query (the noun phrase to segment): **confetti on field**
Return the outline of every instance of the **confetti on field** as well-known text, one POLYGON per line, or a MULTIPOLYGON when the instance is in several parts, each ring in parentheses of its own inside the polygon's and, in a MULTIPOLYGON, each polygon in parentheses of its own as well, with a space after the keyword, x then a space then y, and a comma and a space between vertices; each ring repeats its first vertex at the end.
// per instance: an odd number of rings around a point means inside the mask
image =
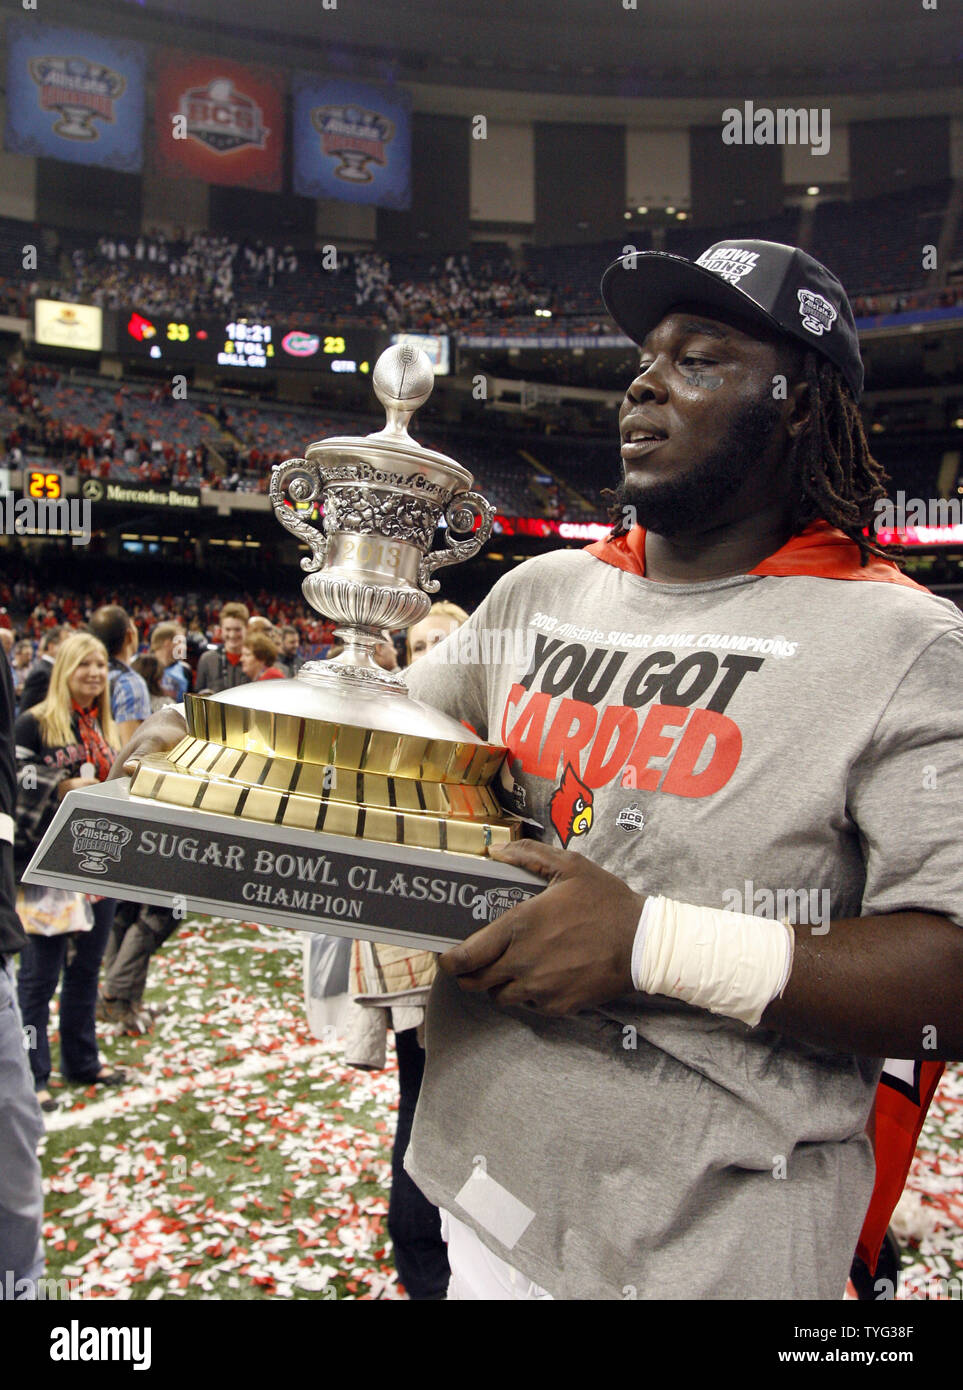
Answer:
POLYGON ((130 1070, 130 1085, 106 1089, 51 1086, 62 1105, 49 1117, 42 1159, 47 1193, 45 1231, 49 1276, 75 1281, 75 1295, 92 1298, 305 1298, 396 1299, 403 1296, 394 1269, 387 1230, 388 1184, 398 1085, 392 1056, 385 1071, 372 1074, 345 1067, 337 1043, 319 1042, 308 1030, 303 1002, 300 937, 250 925, 192 918, 152 961, 147 997, 169 1008, 146 1037, 119 1037, 111 1026, 98 1025, 103 1057, 130 1070))
MULTIPOLYGON (((393 1267, 387 1221, 391 1150, 397 1107, 397 1075, 392 1052, 383 1072, 369 1073, 345 1067, 338 1043, 315 1040, 307 1025, 302 990, 301 938, 293 933, 213 918, 191 918, 152 960, 147 999, 169 1006, 146 1037, 128 1038, 98 1024, 103 1058, 130 1070, 130 1084, 115 1090, 61 1086, 55 1069, 51 1088, 61 1107, 49 1117, 42 1156, 46 1192, 45 1237, 48 1277, 69 1280, 74 1297, 126 1299, 397 1299, 404 1296, 393 1267)), ((929 1298, 963 1293, 963 1064, 948 1068, 930 1110, 895 1224, 903 1254, 902 1285, 897 1297, 929 1298)), ((58 1054, 55 1004, 50 1026, 55 1068, 58 1054)))
POLYGON ((929 1110, 894 1223, 903 1253, 902 1287, 896 1296, 910 1299, 963 1298, 963 1064, 948 1066, 929 1110))

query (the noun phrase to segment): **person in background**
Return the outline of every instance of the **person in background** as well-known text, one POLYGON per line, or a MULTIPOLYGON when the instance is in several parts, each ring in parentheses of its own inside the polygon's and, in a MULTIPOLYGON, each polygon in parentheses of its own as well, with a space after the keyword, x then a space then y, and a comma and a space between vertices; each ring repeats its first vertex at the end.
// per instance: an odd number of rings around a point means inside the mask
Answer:
MULTIPOLYGON (((96 1016, 105 1021, 124 1024, 124 1031, 137 1036, 146 1031, 152 1019, 140 1006, 147 974, 147 962, 157 944, 158 933, 167 929, 163 939, 177 928, 171 910, 150 908, 138 903, 120 901, 116 905, 109 938, 103 956, 101 989, 97 999, 96 1016), (157 929, 141 932, 133 929, 145 914, 157 929), (131 978, 137 981, 139 992, 134 999, 131 978)), ((146 681, 129 664, 139 644, 137 631, 126 611, 118 605, 108 605, 96 610, 90 622, 88 630, 104 644, 110 660, 109 684, 111 708, 120 744, 124 744, 153 711, 146 681)))
MULTIPOLYGON (((95 1013, 98 974, 115 912, 115 900, 26 884, 18 891, 17 910, 28 937, 18 979, 18 995, 25 1028, 33 1030, 29 1059, 41 1109, 57 1108, 48 1088, 51 1065, 47 1028, 50 1001, 63 975, 60 1012, 61 1068, 65 1080, 79 1084, 117 1085, 126 1080, 126 1073, 101 1065, 96 1038, 95 1013)), ((46 699, 17 718, 15 729, 18 776, 15 852, 21 873, 49 825, 59 803, 68 791, 106 780, 116 751, 117 736, 109 705, 108 682, 109 659, 102 643, 87 633, 78 633, 60 644, 46 699)))
POLYGON ((283 669, 288 677, 294 677, 304 662, 303 658, 299 655, 299 645, 300 639, 297 629, 289 624, 280 628, 281 645, 276 664, 283 669))
MULTIPOLYGON (((446 1245, 442 1239, 439 1212, 417 1188, 403 1166, 424 1071, 425 1054, 422 1033, 424 1006, 436 969, 434 953, 397 946, 384 946, 358 940, 352 943, 350 983, 359 1009, 349 1030, 345 1058, 347 1064, 362 1067, 383 1067, 385 1058, 385 1037, 389 1016, 394 1027, 399 1077, 399 1108, 393 1151, 388 1223, 398 1274, 412 1300, 443 1300, 450 1276, 446 1245)), ((451 602, 434 603, 427 617, 408 631, 409 664, 419 659, 468 619, 468 613, 451 602)))
MULTIPOLYGON (((42 1239, 43 1195, 37 1147, 45 1131, 24 1047, 24 1036, 14 977, 14 959, 26 946, 26 937, 15 910, 16 893, 13 848, 17 788, 13 739, 14 696, 11 678, 0 663, 0 1117, 0 1272, 12 1274, 13 1299, 34 1299, 37 1294, 37 1283, 45 1269, 42 1239)), ((8 1297, 6 1279, 0 1279, 0 1300, 8 1297)))
POLYGON ((54 626, 46 631, 41 638, 38 657, 33 666, 27 673, 20 696, 17 713, 22 713, 36 705, 45 698, 49 687, 50 677, 60 644, 71 630, 63 626, 54 626))
POLYGON ((317 659, 328 659, 331 655, 335 640, 334 636, 335 624, 333 620, 327 618, 323 623, 316 625, 314 630, 315 636, 310 640, 316 640, 321 644, 317 659))
POLYGON ((147 687, 152 713, 171 706, 177 703, 163 688, 161 684, 163 669, 159 660, 154 656, 148 654, 137 658, 132 663, 132 670, 142 677, 147 687))
POLYGON ((18 694, 22 689, 29 670, 33 662, 33 643, 28 639, 24 639, 17 642, 14 648, 11 666, 14 689, 18 694))
POLYGON ((203 630, 199 630, 199 623, 196 618, 190 621, 186 635, 186 663, 195 673, 201 657, 208 647, 208 642, 203 630))
POLYGON ((242 644, 250 615, 247 607, 243 603, 229 602, 220 609, 219 622, 223 644, 221 648, 211 647, 202 654, 198 663, 196 687, 199 692, 217 693, 244 684, 247 680, 240 665, 242 644))
POLYGON ((109 680, 111 711, 117 729, 120 746, 124 745, 152 710, 146 683, 132 668, 130 663, 137 650, 139 642, 137 631, 126 611, 118 605, 107 605, 96 610, 89 624, 89 631, 104 644, 110 661, 109 680))
POLYGON ((399 669, 398 651, 390 635, 386 633, 384 640, 375 648, 374 656, 377 664, 385 670, 391 672, 399 669))
POLYGON ((178 701, 182 700, 191 685, 191 673, 183 661, 186 654, 186 639, 182 628, 175 622, 166 621, 157 624, 151 632, 150 641, 150 654, 156 656, 164 669, 161 685, 178 701))
POLYGON ((247 632, 242 646, 241 665, 247 681, 252 682, 264 680, 285 678, 285 674, 275 663, 277 648, 268 636, 259 631, 247 632))
POLYGON ((14 645, 15 637, 12 629, 8 627, 0 627, 0 644, 7 659, 9 665, 12 651, 14 645))
POLYGON ((426 618, 411 627, 407 634, 407 644, 408 666, 425 655, 467 620, 469 615, 465 610, 455 603, 443 600, 433 604, 426 618))
MULTIPOLYGON (((397 648, 387 633, 374 649, 374 660, 381 669, 388 671, 396 671, 399 665, 397 648)), ((326 659, 333 660, 342 654, 345 649, 341 642, 337 641, 331 646, 326 659)))

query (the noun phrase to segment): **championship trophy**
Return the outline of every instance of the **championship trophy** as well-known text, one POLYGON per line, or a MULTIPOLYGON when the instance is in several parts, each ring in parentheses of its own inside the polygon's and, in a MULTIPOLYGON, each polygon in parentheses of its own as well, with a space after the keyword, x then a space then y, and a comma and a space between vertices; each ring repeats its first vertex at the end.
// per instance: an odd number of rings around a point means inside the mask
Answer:
POLYGON ((409 697, 402 676, 379 667, 373 656, 387 629, 404 628, 426 617, 439 586, 434 570, 473 557, 490 535, 495 512, 458 462, 418 444, 407 431, 410 418, 431 394, 434 377, 428 356, 408 343, 384 351, 374 368, 372 385, 388 416, 384 429, 363 437, 329 437, 272 470, 271 499, 278 520, 308 546, 302 592, 313 609, 336 620, 343 650, 334 660, 306 662, 295 678, 248 684, 209 697, 186 696, 187 735, 169 753, 142 757, 131 777, 67 793, 24 876, 24 881, 296 928, 443 949, 545 887, 544 879, 486 857, 487 848, 520 837, 522 821, 503 810, 492 788, 507 750, 488 744, 456 720, 409 697), (445 522, 444 549, 431 549, 441 519, 445 522), (307 517, 323 507, 323 534, 307 517))

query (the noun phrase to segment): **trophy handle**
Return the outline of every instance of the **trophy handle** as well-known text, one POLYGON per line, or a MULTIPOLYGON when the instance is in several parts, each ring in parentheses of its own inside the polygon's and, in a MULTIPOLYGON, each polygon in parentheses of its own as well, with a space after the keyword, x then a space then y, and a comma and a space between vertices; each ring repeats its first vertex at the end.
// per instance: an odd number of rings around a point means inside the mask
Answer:
POLYGON ((321 480, 316 471, 316 467, 303 458, 293 458, 272 467, 270 495, 274 511, 280 523, 310 547, 311 555, 300 558, 301 569, 311 573, 318 571, 323 564, 327 545, 327 538, 285 502, 285 491, 294 502, 315 502, 321 493, 321 480))
POLYGON ((425 593, 436 593, 440 586, 438 580, 430 577, 435 569, 466 560, 474 556, 490 537, 495 517, 495 508, 480 494, 473 491, 465 491, 456 494, 449 502, 444 513, 447 524, 445 539, 447 550, 433 551, 423 557, 419 564, 418 583, 425 593), (479 516, 482 521, 476 532, 470 531, 479 516), (457 539, 458 534, 464 535, 470 532, 465 539, 457 539))

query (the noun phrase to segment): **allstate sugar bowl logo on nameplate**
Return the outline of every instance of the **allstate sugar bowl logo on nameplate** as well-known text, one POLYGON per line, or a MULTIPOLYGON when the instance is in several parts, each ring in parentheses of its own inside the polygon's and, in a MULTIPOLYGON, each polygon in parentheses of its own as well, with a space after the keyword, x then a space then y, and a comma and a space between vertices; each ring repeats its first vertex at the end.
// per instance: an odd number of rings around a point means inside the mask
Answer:
POLYGON ((487 922, 492 921, 520 903, 526 901, 535 895, 532 891, 519 887, 496 887, 477 895, 473 902, 472 916, 476 920, 487 922))
POLYGON ((102 817, 90 816, 71 821, 70 828, 73 839, 73 851, 81 860, 79 868, 89 873, 103 874, 108 871, 109 861, 120 862, 122 850, 132 837, 131 831, 121 825, 102 817))

